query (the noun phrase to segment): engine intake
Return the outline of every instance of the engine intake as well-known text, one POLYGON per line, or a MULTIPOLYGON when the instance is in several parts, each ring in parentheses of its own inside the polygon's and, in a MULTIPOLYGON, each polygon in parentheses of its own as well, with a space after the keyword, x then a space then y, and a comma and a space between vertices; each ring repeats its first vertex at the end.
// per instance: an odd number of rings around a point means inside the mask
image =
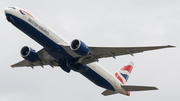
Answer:
POLYGON ((72 41, 71 44, 70 48, 76 53, 82 56, 84 56, 88 54, 89 54, 89 48, 85 45, 86 44, 81 41, 81 40, 76 39, 72 41))
POLYGON ((38 60, 38 56, 36 52, 35 53, 35 49, 34 51, 31 47, 25 46, 21 49, 21 55, 22 57, 30 62, 36 62, 38 60))

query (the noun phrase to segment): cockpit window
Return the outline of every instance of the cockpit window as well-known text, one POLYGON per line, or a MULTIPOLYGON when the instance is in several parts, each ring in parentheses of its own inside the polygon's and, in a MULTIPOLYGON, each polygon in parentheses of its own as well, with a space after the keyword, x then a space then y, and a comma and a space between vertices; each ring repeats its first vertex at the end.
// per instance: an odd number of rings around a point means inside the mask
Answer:
POLYGON ((9 8, 16 9, 15 7, 10 7, 9 5, 9 8))

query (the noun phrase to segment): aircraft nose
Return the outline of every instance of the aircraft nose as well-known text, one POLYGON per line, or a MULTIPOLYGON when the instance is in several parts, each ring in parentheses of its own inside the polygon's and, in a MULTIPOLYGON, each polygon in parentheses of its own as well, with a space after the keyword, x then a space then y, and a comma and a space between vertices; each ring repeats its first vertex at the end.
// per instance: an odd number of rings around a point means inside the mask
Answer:
POLYGON ((6 7, 8 8, 5 8, 4 13, 5 11, 5 14, 9 13, 10 9, 11 8, 6 7))
POLYGON ((9 22, 14 23, 16 22, 14 20, 10 13, 11 8, 7 7, 9 8, 5 8, 4 13, 5 11, 6 18, 9 22))

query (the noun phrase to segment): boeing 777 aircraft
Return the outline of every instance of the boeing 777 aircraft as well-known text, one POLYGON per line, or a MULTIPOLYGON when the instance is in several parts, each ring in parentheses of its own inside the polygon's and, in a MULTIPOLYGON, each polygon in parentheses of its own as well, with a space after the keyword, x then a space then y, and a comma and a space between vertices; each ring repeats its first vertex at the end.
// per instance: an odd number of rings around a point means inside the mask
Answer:
POLYGON ((87 46, 85 43, 78 39, 75 39, 70 43, 58 34, 42 23, 35 17, 26 11, 20 8, 16 7, 5 7, 5 13, 7 20, 13 24, 16 27, 27 35, 38 43, 44 47, 37 52, 29 46, 24 46, 21 50, 21 56, 25 59, 13 65, 11 64, 12 68, 19 67, 23 67, 25 66, 33 68, 36 66, 40 66, 49 65, 52 67, 57 66, 61 67, 64 71, 68 73, 72 70, 78 72, 84 76, 95 84, 105 89, 105 91, 101 93, 106 96, 119 93, 130 96, 130 91, 158 90, 156 87, 139 86, 135 86, 125 85, 133 68, 133 63, 131 62, 127 65, 122 68, 117 72, 114 75, 107 70, 98 63, 99 58, 111 57, 115 58, 117 56, 129 54, 133 56, 133 54, 138 53, 145 51, 165 48, 174 47, 169 45, 165 46, 145 47, 95 47, 87 46))

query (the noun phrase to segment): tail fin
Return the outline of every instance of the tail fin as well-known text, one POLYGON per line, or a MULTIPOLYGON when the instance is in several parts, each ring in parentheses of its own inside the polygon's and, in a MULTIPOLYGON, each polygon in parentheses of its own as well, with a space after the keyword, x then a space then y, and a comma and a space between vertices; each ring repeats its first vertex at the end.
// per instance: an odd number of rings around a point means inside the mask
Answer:
POLYGON ((133 68, 134 64, 135 63, 131 62, 129 64, 120 69, 120 71, 116 72, 115 75, 116 76, 118 80, 120 80, 121 83, 124 84, 126 83, 133 68))

